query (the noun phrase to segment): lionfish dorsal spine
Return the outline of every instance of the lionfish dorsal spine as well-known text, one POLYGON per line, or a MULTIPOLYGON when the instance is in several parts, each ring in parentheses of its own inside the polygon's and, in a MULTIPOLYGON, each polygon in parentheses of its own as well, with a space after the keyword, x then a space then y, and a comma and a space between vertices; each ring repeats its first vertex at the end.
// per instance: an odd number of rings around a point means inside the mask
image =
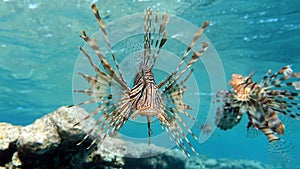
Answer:
MULTIPOLYGON (((128 90, 129 89, 126 83, 123 82, 115 72, 113 68, 110 64, 105 58, 101 52, 98 46, 98 43, 96 39, 95 38, 91 38, 84 32, 86 31, 82 31, 82 35, 80 37, 86 41, 88 45, 92 48, 97 55, 103 67, 107 73, 107 75, 108 75, 121 85, 123 88, 128 90)), ((87 54, 88 57, 91 58, 84 49, 83 50, 81 46, 81 51, 84 51, 85 55, 87 54)))
POLYGON ((167 36, 166 29, 169 19, 168 15, 165 12, 162 16, 161 21, 157 35, 156 34, 156 28, 158 24, 159 19, 159 13, 160 12, 156 11, 154 25, 152 30, 151 31, 152 25, 152 10, 149 8, 145 11, 144 16, 144 56, 143 65, 148 65, 151 70, 154 66, 161 49, 164 45, 167 40, 167 36), (155 38, 156 35, 156 38, 154 48, 151 47, 155 38))

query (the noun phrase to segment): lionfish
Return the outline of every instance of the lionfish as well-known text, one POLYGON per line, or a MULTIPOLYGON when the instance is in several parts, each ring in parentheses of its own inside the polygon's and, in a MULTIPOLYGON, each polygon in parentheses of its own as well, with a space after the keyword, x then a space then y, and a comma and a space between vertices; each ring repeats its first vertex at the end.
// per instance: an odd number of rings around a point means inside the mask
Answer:
POLYGON ((237 125, 241 120, 242 116, 246 113, 248 116, 249 121, 247 126, 248 132, 253 128, 262 132, 268 138, 270 149, 275 148, 275 152, 286 151, 284 150, 280 150, 280 146, 285 146, 274 144, 279 141, 284 133, 285 129, 283 122, 279 119, 278 115, 282 114, 299 120, 300 114, 300 93, 299 95, 300 87, 300 81, 296 81, 300 79, 300 72, 294 72, 289 64, 281 68, 275 73, 273 75, 270 69, 259 83, 252 81, 252 73, 246 77, 239 74, 233 74, 231 81, 227 84, 232 87, 232 91, 220 91, 217 95, 220 101, 224 103, 224 105, 219 107, 216 114, 215 124, 222 130, 230 129, 237 125))
POLYGON ((79 144, 85 141, 91 133, 97 132, 97 136, 92 141, 91 146, 96 143, 102 143, 105 138, 115 136, 129 118, 135 119, 139 115, 146 116, 148 125, 148 141, 149 145, 152 132, 150 127, 153 117, 157 117, 163 130, 167 131, 168 135, 187 156, 191 156, 185 144, 183 138, 194 154, 198 154, 191 144, 184 130, 187 130, 196 140, 197 138, 181 117, 182 114, 193 120, 197 120, 186 111, 192 108, 183 101, 183 95, 187 88, 184 84, 191 75, 193 71, 191 67, 207 49, 209 43, 203 42, 201 50, 193 52, 185 67, 181 67, 187 58, 193 47, 205 29, 210 24, 206 20, 195 34, 192 41, 186 50, 175 71, 169 74, 164 80, 157 84, 152 70, 154 66, 161 49, 167 41, 167 34, 166 29, 168 22, 168 15, 164 12, 159 25, 159 12, 155 12, 154 27, 152 23, 152 13, 151 9, 147 9, 144 14, 144 47, 143 58, 139 64, 134 79, 134 84, 130 88, 124 79, 116 58, 112 50, 108 35, 106 31, 104 22, 95 4, 93 4, 92 9, 110 51, 116 70, 113 67, 103 55, 98 46, 97 40, 88 36, 85 31, 82 31, 81 38, 86 41, 96 54, 102 65, 102 69, 93 62, 89 54, 79 45, 79 49, 88 60, 96 73, 95 77, 82 73, 78 73, 89 83, 90 88, 83 90, 77 90, 73 91, 90 95, 92 99, 79 103, 78 105, 97 103, 98 105, 96 109, 82 120, 86 120, 95 116, 100 115, 96 122, 96 126, 89 130, 87 134, 79 144))

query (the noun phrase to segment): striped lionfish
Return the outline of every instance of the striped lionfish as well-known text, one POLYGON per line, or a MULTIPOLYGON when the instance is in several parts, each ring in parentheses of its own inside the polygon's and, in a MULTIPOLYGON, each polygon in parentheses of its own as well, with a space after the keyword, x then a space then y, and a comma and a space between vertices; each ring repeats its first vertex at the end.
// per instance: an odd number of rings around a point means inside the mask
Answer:
POLYGON ((90 88, 83 90, 76 90, 74 91, 90 95, 91 99, 77 104, 80 105, 94 103, 98 103, 98 107, 82 120, 86 120, 100 114, 100 116, 94 127, 87 132, 87 134, 79 144, 85 141, 91 133, 97 132, 97 136, 93 140, 91 146, 96 143, 102 143, 105 138, 115 136, 129 118, 135 119, 139 115, 146 116, 148 124, 148 141, 149 145, 152 132, 150 127, 153 117, 157 117, 163 130, 167 131, 170 139, 175 141, 176 145, 188 156, 190 155, 183 139, 193 152, 197 154, 183 130, 187 130, 196 140, 197 138, 187 126, 180 115, 184 115, 193 120, 196 120, 186 111, 192 108, 182 100, 183 95, 187 88, 184 84, 191 75, 193 71, 190 67, 201 57, 208 47, 208 43, 203 42, 201 51, 195 51, 185 66, 181 68, 196 42, 209 24, 208 20, 204 23, 195 34, 193 40, 186 50, 176 70, 162 81, 157 84, 152 70, 154 66, 161 49, 167 41, 167 34, 166 29, 168 21, 168 15, 164 12, 159 25, 159 13, 155 12, 154 25, 152 23, 152 11, 148 8, 144 14, 144 49, 142 61, 138 64, 138 70, 135 75, 133 87, 129 87, 124 79, 116 58, 112 50, 108 35, 106 31, 104 22, 101 17, 95 4, 92 4, 92 10, 96 18, 109 49, 116 69, 109 63, 100 50, 96 39, 89 37, 83 30, 81 37, 91 47, 98 57, 101 63, 101 68, 96 65, 92 60, 89 54, 80 46, 80 50, 88 60, 97 75, 93 76, 79 73, 89 83, 90 88), (121 92, 118 94, 114 93, 121 92))
MULTIPOLYGON (((246 113, 248 116, 249 121, 247 127, 248 131, 252 128, 262 131, 269 141, 270 148, 274 147, 273 143, 277 142, 284 133, 285 129, 283 122, 279 119, 278 115, 282 114, 299 120, 300 100, 299 94, 300 86, 300 81, 296 81, 300 79, 300 72, 293 72, 290 65, 280 68, 278 72, 272 74, 270 69, 259 83, 252 81, 252 77, 253 73, 246 77, 239 74, 233 74, 231 81, 227 84, 232 87, 232 91, 220 91, 217 95, 220 99, 217 101, 221 101, 225 104, 218 108, 215 122, 218 127, 223 130, 231 129, 241 121, 242 116, 246 113)), ((277 146, 276 148, 281 148, 277 146)))

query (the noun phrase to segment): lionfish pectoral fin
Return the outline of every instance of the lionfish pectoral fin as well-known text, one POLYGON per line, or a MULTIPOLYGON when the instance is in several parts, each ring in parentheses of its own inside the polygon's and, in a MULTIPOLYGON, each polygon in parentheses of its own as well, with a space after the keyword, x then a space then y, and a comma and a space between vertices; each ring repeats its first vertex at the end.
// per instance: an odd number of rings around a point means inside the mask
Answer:
MULTIPOLYGON (((123 82, 122 78, 119 77, 116 73, 113 68, 105 58, 101 52, 100 51, 97 40, 95 38, 91 38, 83 31, 81 36, 80 37, 86 41, 88 45, 92 48, 98 57, 100 61, 100 62, 105 70, 108 76, 117 82, 125 89, 129 90, 129 88, 125 82, 123 82)), ((89 58, 91 58, 87 53, 82 47, 79 47, 79 48, 84 55, 88 58, 91 64, 92 64, 90 60, 92 60, 89 58)), ((94 69, 96 68, 92 65, 94 68, 94 69)))
POLYGON ((92 10, 97 20, 100 27, 105 40, 109 49, 115 65, 120 76, 120 80, 126 85, 127 85, 126 81, 124 79, 118 63, 114 54, 112 50, 110 41, 107 33, 105 28, 105 24, 101 17, 97 8, 95 4, 92 4, 92 10))
POLYGON ((199 153, 195 150, 187 136, 188 132, 196 141, 198 139, 197 138, 185 121, 182 119, 181 115, 185 115, 193 120, 194 118, 185 111, 184 106, 184 102, 183 102, 181 97, 173 97, 176 96, 169 93, 165 93, 166 95, 170 97, 165 97, 165 103, 166 103, 164 112, 159 113, 159 118, 162 128, 165 128, 168 133, 169 137, 174 140, 176 144, 182 151, 185 154, 189 157, 190 155, 188 152, 187 147, 191 148, 190 149, 196 156, 199 153), (185 139, 185 143, 182 140, 185 139), (188 144, 188 147, 184 144, 188 144), (182 108, 184 110, 179 110, 182 108))
MULTIPOLYGON (((173 140, 177 146, 186 156, 190 157, 190 155, 187 149, 182 140, 182 135, 180 131, 181 129, 178 125, 175 119, 171 117, 170 117, 164 112, 159 114, 158 113, 158 118, 161 125, 162 129, 166 131, 171 141, 172 140, 173 140)), ((185 138, 185 135, 184 136, 185 138)))
MULTIPOLYGON (((222 130, 227 130, 232 128, 237 125, 241 121, 242 117, 243 114, 240 114, 240 109, 243 109, 240 107, 232 103, 227 102, 225 105, 222 105, 217 108, 217 114, 216 112, 215 122, 216 126, 222 130)), ((233 96, 229 93, 224 97, 231 97, 233 96)), ((226 100, 230 100, 232 99, 226 98, 224 99, 226 100)))

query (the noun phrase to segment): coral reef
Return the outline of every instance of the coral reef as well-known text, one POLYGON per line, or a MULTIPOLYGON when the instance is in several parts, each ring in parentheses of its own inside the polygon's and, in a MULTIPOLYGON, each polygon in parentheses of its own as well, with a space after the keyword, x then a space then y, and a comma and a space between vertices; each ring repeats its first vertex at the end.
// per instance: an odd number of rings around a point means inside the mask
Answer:
POLYGON ((227 168, 237 169, 241 168, 258 169, 267 169, 268 167, 258 162, 248 161, 238 161, 224 160, 208 159, 204 157, 194 158, 187 160, 180 151, 172 150, 166 152, 164 148, 153 145, 149 146, 147 144, 127 142, 117 138, 108 138, 100 145, 96 145, 89 149, 85 149, 92 141, 88 140, 81 145, 76 145, 85 135, 86 131, 95 124, 95 120, 88 120, 78 125, 74 126, 78 121, 87 115, 84 109, 74 106, 72 107, 62 107, 55 111, 37 120, 33 123, 27 126, 16 126, 6 123, 0 123, 0 169, 5 168, 78 168, 105 168, 109 169, 116 168, 137 168, 169 169, 174 168, 184 168, 188 169, 205 168, 209 169, 212 168, 218 169, 227 168), (159 155, 146 158, 129 158, 132 157, 143 157, 154 153, 159 155))

